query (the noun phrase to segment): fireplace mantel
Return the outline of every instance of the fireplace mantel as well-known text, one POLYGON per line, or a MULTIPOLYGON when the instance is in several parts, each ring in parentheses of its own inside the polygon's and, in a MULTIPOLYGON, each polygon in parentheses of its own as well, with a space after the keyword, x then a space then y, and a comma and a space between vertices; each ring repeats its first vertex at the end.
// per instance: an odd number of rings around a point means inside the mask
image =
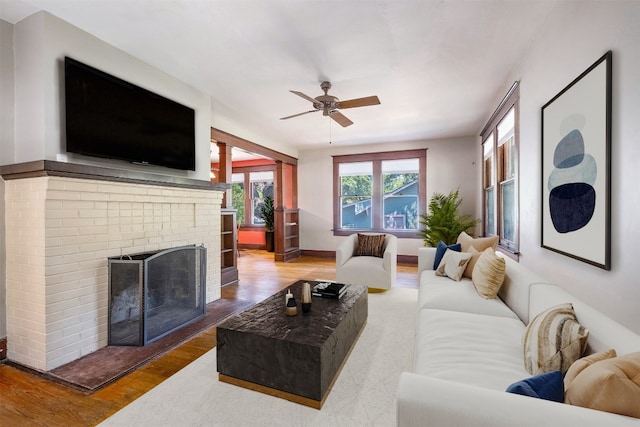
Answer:
POLYGON ((19 179, 47 176, 53 176, 77 178, 95 180, 121 182, 169 187, 186 188, 203 190, 224 191, 230 188, 231 184, 197 180, 184 177, 179 177, 146 172, 85 165, 47 160, 29 162, 0 166, 0 175, 5 181, 19 179))

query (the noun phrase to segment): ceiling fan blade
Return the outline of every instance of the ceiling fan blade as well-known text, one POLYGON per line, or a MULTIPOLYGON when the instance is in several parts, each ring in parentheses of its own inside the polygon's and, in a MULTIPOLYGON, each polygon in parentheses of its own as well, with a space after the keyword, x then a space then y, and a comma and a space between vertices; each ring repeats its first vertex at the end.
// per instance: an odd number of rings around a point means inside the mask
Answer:
POLYGON ((353 122, 341 113, 337 111, 333 111, 330 113, 330 117, 339 124, 344 127, 345 127, 349 126, 353 124, 353 122))
POLYGON ((280 120, 284 120, 296 117, 310 113, 316 112, 321 110, 312 110, 308 111, 292 115, 280 118, 280 120))
POLYGON ((290 90, 290 92, 299 96, 313 103, 314 104, 318 104, 318 101, 311 97, 301 92, 297 91, 290 90))
POLYGON ((343 109, 366 106, 375 105, 380 104, 380 99, 376 96, 371 96, 367 97, 343 101, 339 101, 337 104, 337 108, 343 109))

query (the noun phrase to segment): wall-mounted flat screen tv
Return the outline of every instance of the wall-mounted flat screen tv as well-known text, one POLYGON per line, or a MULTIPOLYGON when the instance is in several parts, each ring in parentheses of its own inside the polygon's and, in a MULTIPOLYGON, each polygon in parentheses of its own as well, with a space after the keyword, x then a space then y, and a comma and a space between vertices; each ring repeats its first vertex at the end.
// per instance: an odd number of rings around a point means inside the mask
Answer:
POLYGON ((156 165, 183 170, 195 170, 195 110, 70 58, 66 56, 65 66, 66 151, 74 153, 104 158, 126 160, 134 163, 156 165))

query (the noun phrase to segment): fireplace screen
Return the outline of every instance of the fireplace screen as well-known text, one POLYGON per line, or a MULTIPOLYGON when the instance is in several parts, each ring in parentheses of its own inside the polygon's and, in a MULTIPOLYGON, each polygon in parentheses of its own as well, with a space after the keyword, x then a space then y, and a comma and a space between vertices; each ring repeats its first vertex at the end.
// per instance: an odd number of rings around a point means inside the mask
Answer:
POLYGON ((150 252, 109 258, 109 345, 145 345, 158 339, 177 329, 204 317, 205 311, 206 267, 206 247, 185 246, 157 252, 150 252))

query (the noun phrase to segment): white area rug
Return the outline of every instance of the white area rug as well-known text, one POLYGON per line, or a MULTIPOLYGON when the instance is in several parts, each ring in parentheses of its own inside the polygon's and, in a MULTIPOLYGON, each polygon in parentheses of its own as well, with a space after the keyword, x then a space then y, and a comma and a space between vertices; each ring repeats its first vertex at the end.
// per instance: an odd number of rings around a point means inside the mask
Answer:
POLYGON ((338 377, 322 409, 317 410, 285 400, 217 381, 216 351, 213 349, 102 423, 101 426, 337 426, 393 426, 397 423, 395 397, 400 372, 411 369, 413 361, 413 350, 416 315, 417 289, 393 288, 389 292, 369 294, 369 311, 367 324, 338 377))

